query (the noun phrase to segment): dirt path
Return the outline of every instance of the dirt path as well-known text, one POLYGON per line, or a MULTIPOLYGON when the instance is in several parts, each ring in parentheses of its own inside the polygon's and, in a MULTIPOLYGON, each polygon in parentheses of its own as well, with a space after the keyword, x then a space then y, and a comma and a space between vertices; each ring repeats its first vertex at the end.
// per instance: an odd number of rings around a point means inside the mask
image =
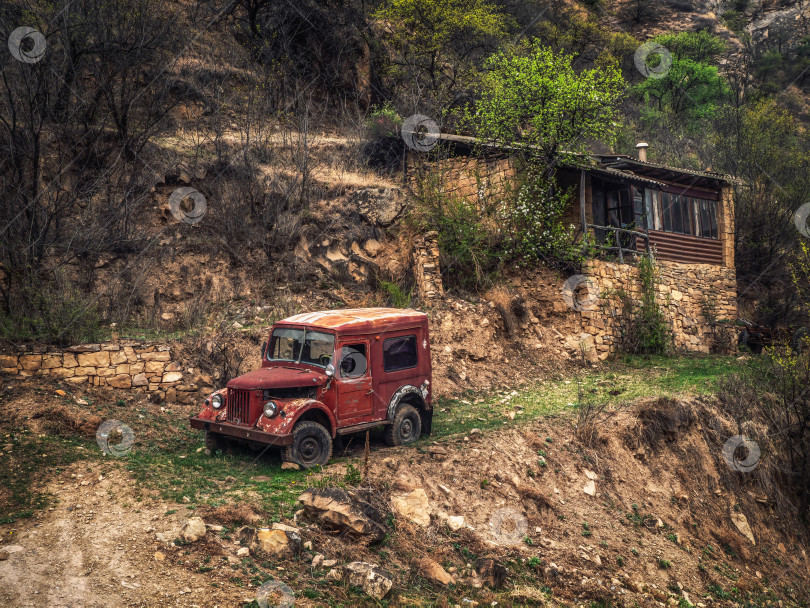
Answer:
POLYGON ((153 500, 136 501, 132 492, 133 484, 126 473, 109 465, 81 462, 70 467, 49 484, 48 490, 54 494, 58 502, 34 519, 18 521, 18 529, 11 534, 5 534, 3 549, 10 554, 8 559, 0 562, 0 605, 19 607, 79 608, 125 606, 236 606, 255 598, 248 590, 235 592, 212 587, 210 578, 185 566, 181 549, 170 545, 186 516, 182 508, 167 516, 168 504, 153 500), (159 542, 157 534, 162 534, 167 542, 159 542))

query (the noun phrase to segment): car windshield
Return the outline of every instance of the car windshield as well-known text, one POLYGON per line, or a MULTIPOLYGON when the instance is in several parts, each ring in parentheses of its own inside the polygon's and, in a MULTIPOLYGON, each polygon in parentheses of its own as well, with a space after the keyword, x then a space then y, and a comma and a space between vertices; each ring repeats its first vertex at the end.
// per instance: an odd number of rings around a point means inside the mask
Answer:
POLYGON ((328 333, 310 330, 289 328, 275 328, 272 333, 270 345, 267 352, 267 359, 273 361, 282 361, 312 364, 324 367, 332 361, 335 340, 334 335, 328 333))

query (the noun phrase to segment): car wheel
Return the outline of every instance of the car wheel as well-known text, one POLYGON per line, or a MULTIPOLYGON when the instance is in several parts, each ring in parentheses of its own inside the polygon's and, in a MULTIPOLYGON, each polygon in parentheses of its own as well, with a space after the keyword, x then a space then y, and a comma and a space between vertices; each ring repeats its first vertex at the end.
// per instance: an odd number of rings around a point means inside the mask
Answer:
POLYGON ((303 421, 296 424, 293 430, 293 443, 285 447, 284 454, 284 461, 292 462, 306 468, 311 468, 318 465, 323 466, 331 459, 333 446, 331 437, 327 429, 322 425, 313 421, 303 421))
POLYGON ((204 443, 206 448, 212 452, 224 449, 225 445, 224 439, 218 434, 210 431, 206 431, 204 443))
POLYGON ((417 440, 421 434, 421 418, 419 412, 411 405, 406 404, 399 407, 395 416, 392 424, 387 427, 385 438, 387 444, 393 446, 400 446, 417 440))

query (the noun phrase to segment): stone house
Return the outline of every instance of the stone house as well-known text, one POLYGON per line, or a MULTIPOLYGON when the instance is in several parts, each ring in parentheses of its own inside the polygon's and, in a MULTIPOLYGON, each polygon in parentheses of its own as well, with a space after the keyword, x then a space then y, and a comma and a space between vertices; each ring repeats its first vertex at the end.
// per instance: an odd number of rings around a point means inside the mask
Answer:
MULTIPOLYGON (((635 262, 643 255, 653 255, 658 272, 657 297, 671 325, 676 348, 693 351, 730 350, 733 326, 718 321, 737 319, 737 288, 734 261, 734 210, 731 178, 714 172, 680 169, 646 161, 647 144, 638 144, 638 156, 618 154, 595 154, 578 157, 577 162, 561 166, 557 171, 558 184, 573 191, 572 204, 563 218, 582 242, 590 245, 599 253, 584 264, 580 284, 598 295, 596 306, 577 305, 575 296, 573 308, 580 317, 583 342, 589 346, 588 359, 603 359, 618 348, 620 308, 618 293, 639 296, 638 270, 635 262)), ((481 145, 471 137, 444 134, 440 135, 442 154, 431 157, 409 150, 405 160, 406 176, 413 179, 420 167, 441 172, 445 191, 476 202, 484 189, 508 182, 515 174, 515 155, 507 148, 481 145)), ((417 276, 423 276, 420 264, 438 264, 437 260, 426 259, 424 247, 416 261, 417 276)), ((431 291, 438 293, 441 279, 431 278, 431 291)))

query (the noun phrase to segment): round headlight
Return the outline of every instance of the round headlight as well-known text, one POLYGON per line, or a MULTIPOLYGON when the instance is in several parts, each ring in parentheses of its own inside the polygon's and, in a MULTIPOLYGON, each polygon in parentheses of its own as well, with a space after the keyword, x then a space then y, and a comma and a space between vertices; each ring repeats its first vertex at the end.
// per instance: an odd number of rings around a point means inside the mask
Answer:
POLYGON ((277 404, 272 400, 265 403, 264 408, 264 415, 269 418, 275 416, 278 410, 277 404))
POLYGON ((214 409, 219 409, 224 405, 224 401, 222 396, 220 394, 216 394, 212 396, 211 400, 211 404, 214 409))

